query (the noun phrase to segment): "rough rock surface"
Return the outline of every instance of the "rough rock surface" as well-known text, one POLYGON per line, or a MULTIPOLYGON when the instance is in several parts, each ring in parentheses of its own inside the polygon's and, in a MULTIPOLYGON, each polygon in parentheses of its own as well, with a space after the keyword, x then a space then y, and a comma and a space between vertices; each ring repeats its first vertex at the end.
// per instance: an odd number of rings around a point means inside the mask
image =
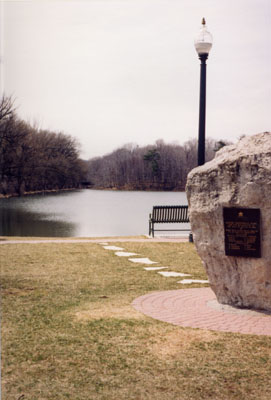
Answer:
POLYGON ((192 170, 189 174, 186 189, 188 199, 190 220, 195 244, 206 270, 210 284, 220 303, 240 307, 246 307, 271 311, 271 132, 266 132, 243 138, 236 144, 225 147, 218 151, 214 160, 192 170), (225 256, 223 213, 223 207, 260 208, 261 214, 261 247, 262 251, 261 258, 225 256))

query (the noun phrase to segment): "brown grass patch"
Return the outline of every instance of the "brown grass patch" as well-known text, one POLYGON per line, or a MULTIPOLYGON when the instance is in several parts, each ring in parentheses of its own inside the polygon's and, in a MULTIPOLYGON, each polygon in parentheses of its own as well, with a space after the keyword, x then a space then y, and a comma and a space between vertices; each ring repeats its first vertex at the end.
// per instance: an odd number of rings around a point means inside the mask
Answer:
POLYGON ((86 321, 112 318, 119 319, 135 319, 139 320, 148 319, 145 315, 135 310, 132 306, 128 305, 121 305, 113 304, 106 302, 107 303, 94 305, 91 302, 88 307, 85 306, 83 307, 87 309, 76 311, 74 314, 75 319, 79 321, 86 321))
POLYGON ((2 296, 6 296, 10 295, 17 296, 27 296, 31 294, 31 292, 35 290, 35 288, 28 288, 20 289, 16 288, 13 288, 9 289, 2 289, 2 296))
POLYGON ((181 353, 185 351, 189 351, 189 347, 200 344, 204 346, 205 343, 209 343, 216 339, 216 333, 209 331, 190 329, 183 329, 179 328, 173 331, 172 330, 165 332, 161 337, 161 331, 157 337, 156 335, 155 343, 153 343, 151 350, 155 355, 162 359, 167 358, 177 357, 181 353))

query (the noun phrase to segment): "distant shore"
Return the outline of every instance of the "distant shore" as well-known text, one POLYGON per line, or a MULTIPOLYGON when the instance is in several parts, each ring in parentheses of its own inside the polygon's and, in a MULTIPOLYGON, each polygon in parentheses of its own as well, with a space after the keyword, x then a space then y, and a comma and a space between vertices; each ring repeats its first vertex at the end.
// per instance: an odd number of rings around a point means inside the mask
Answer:
POLYGON ((114 187, 110 188, 102 187, 79 187, 77 188, 68 188, 60 189, 42 190, 26 192, 20 195, 15 193, 11 194, 0 194, 0 199, 6 199, 11 198, 28 196, 40 194, 44 194, 57 193, 66 191, 70 191, 86 189, 91 190, 112 191, 117 191, 130 192, 134 191, 147 192, 184 192, 185 190, 178 189, 170 190, 166 189, 150 188, 146 189, 128 188, 118 188, 114 187))
POLYGON ((11 194, 4 194, 6 195, 0 194, 0 199, 3 198, 8 198, 21 197, 34 195, 39 194, 46 194, 62 192, 66 191, 70 191, 79 190, 83 188, 66 188, 62 189, 59 189, 43 190, 26 192, 20 195, 15 193, 11 194))

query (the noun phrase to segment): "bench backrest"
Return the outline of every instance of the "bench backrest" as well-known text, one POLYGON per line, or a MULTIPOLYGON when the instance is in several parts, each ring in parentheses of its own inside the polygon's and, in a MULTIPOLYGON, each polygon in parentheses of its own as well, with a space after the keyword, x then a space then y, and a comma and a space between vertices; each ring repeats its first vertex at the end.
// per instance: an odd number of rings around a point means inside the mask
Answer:
POLYGON ((152 222, 161 223, 180 222, 185 223, 189 223, 188 208, 188 206, 154 206, 151 218, 152 222))

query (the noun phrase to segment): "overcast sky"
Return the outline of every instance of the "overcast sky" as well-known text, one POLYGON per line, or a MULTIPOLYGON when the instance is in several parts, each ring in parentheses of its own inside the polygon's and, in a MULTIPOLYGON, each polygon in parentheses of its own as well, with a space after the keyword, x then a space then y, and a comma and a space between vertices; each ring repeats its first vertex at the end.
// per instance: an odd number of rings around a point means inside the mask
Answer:
POLYGON ((198 116, 200 64, 194 46, 194 39, 201 25, 201 18, 205 17, 208 29, 213 34, 213 46, 207 62, 207 109, 206 132, 208 137, 235 141, 243 134, 251 134, 271 130, 271 0, 63 0, 5 1, 1 1, 1 85, 6 95, 12 95, 15 100, 19 116, 28 121, 37 123, 41 128, 64 132, 78 138, 82 146, 82 158, 88 158, 102 155, 131 142, 141 145, 152 144, 158 139, 182 143, 198 136, 198 116))

